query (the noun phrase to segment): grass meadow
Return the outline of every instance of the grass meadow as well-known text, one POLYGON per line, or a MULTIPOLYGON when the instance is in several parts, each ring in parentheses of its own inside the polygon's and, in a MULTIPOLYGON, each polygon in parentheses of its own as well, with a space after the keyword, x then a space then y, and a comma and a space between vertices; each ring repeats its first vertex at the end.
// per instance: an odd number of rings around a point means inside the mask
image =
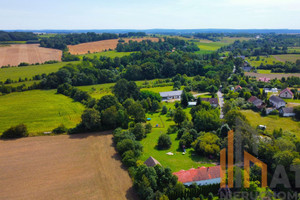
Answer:
POLYGON ((118 57, 122 57, 128 55, 129 55, 134 52, 125 52, 109 51, 105 51, 103 52, 93 53, 80 55, 78 56, 82 59, 84 56, 90 58, 94 58, 95 56, 99 58, 100 56, 104 56, 113 58, 118 57))
POLYGON ((19 80, 19 78, 25 79, 23 78, 32 79, 33 76, 45 73, 46 74, 47 74, 58 71, 58 70, 64 66, 69 63, 77 64, 80 62, 78 61, 74 61, 72 62, 62 62, 51 64, 32 65, 23 67, 22 67, 0 68, 0 81, 4 81, 9 78, 15 81, 15 80, 19 80))
POLYGON ((273 57, 282 62, 286 62, 287 61, 295 63, 297 59, 298 60, 299 59, 300 61, 300 54, 284 54, 280 55, 273 55, 273 57))
POLYGON ((60 94, 56 94, 56 90, 31 90, 33 91, 19 92, 13 93, 6 95, 0 97, 0 133, 1 133, 12 126, 22 123, 26 125, 31 135, 36 135, 37 133, 51 131, 62 123, 68 128, 75 127, 81 120, 81 115, 84 109, 83 105, 77 102, 74 102, 72 99, 60 94))
MULTIPOLYGON (((182 150, 179 146, 179 140, 176 139, 177 135, 176 133, 170 134, 172 145, 170 149, 166 150, 158 150, 156 147, 158 139, 160 135, 166 133, 169 126, 175 125, 174 121, 166 115, 162 115, 159 113, 155 113, 151 114, 147 113, 147 118, 151 118, 150 122, 153 128, 151 133, 147 134, 147 137, 141 141, 143 147, 143 153, 140 160, 145 161, 151 156, 158 160, 164 167, 168 167, 174 172, 182 170, 187 170, 191 168, 195 168, 203 166, 214 166, 209 159, 200 156, 195 153, 192 148, 186 150, 186 154, 184 155, 182 154, 182 150), (168 151, 174 153, 174 156, 167 155, 168 151), (158 125, 158 127, 155 126, 158 125)), ((175 108, 173 103, 163 103, 169 108, 175 108)), ((189 112, 190 108, 184 110, 188 113, 190 120, 191 118, 189 112)))
POLYGON ((277 115, 270 115, 263 117, 258 113, 251 110, 242 110, 241 112, 245 115, 247 119, 253 127, 256 127, 258 125, 266 125, 267 127, 267 129, 266 130, 272 134, 273 130, 283 128, 281 129, 289 131, 295 134, 299 137, 300 127, 300 122, 295 121, 290 117, 281 117, 277 115))

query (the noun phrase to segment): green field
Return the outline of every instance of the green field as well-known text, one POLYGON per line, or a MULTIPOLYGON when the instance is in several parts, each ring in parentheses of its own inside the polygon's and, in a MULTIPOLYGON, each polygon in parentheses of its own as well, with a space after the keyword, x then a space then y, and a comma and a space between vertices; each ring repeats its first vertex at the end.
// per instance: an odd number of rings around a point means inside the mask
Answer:
POLYGON ((257 67, 261 65, 261 63, 265 65, 270 64, 268 65, 272 65, 278 62, 280 62, 280 61, 271 55, 272 56, 260 56, 260 60, 258 61, 256 61, 256 57, 251 57, 246 59, 253 67, 257 67))
POLYGON ((78 61, 74 61, 72 62, 62 62, 51 64, 34 65, 23 67, 22 67, 0 68, 0 81, 4 81, 9 78, 15 81, 15 80, 19 80, 19 78, 25 79, 24 78, 32 79, 33 76, 45 73, 46 74, 47 74, 58 71, 58 69, 59 69, 69 63, 77 64, 80 62, 78 61))
POLYGON ((20 82, 8 84, 5 84, 5 86, 9 86, 16 87, 24 84, 24 85, 28 87, 29 86, 33 85, 35 82, 37 84, 41 81, 39 80, 33 80, 35 81, 30 81, 20 82))
POLYGON ((300 47, 288 47, 288 53, 300 53, 300 47))
POLYGON ((0 41, 0 44, 26 44, 26 41, 0 41))
MULTIPOLYGON (((166 133, 169 126, 175 124, 172 120, 165 115, 160 115, 160 113, 156 113, 154 114, 147 114, 147 118, 151 118, 150 124, 151 123, 153 127, 152 132, 148 134, 146 138, 141 141, 143 147, 143 153, 141 158, 143 162, 151 156, 157 160, 165 167, 169 167, 174 172, 182 170, 187 170, 191 168, 195 168, 203 166, 212 166, 211 161, 206 158, 200 156, 195 153, 192 148, 188 149, 187 150, 185 155, 182 154, 182 150, 179 147, 179 140, 176 140, 177 134, 170 134, 171 139, 172 141, 172 145, 170 149, 166 150, 158 150, 156 147, 158 139, 161 134, 166 133), (175 154, 172 156, 166 154, 167 152, 171 152, 175 154), (158 124, 159 126, 158 128, 154 127, 158 124)), ((174 108, 174 104, 168 103, 167 106, 174 108)), ((186 109, 186 112, 189 112, 190 109, 186 109)))
MULTIPOLYGON (((104 84, 101 84, 85 86, 78 86, 77 88, 81 89, 80 90, 88 92, 93 98, 99 99, 104 96, 106 95, 110 95, 112 94, 111 90, 115 83, 108 83, 104 84)), ((164 87, 157 87, 143 88, 140 90, 146 90, 160 93, 158 92, 172 91, 173 87, 174 86, 168 86, 164 87)), ((136 81, 134 82, 138 85, 136 86, 141 86, 146 84, 151 86, 152 85, 153 85, 155 81, 160 80, 158 79, 153 79, 155 80, 141 81, 136 81)), ((162 78, 161 80, 163 80, 162 78)))
POLYGON ((257 70, 257 73, 264 74, 271 74, 271 70, 257 70))
POLYGON ((300 122, 295 121, 290 117, 280 117, 277 115, 269 115, 265 117, 263 117, 258 113, 251 110, 242 110, 241 112, 244 114, 249 121, 252 126, 256 128, 257 125, 266 125, 267 127, 267 129, 266 130, 271 133, 272 133, 274 129, 278 129, 282 128, 284 130, 290 131, 295 134, 299 136, 300 130, 300 122))
POLYGON ((284 54, 280 55, 273 55, 273 57, 282 62, 286 62, 287 61, 295 63, 297 59, 298 60, 299 59, 300 61, 300 54, 284 54))
POLYGON ((242 37, 240 38, 232 37, 234 38, 227 37, 223 37, 225 38, 220 38, 221 40, 217 42, 213 42, 206 40, 200 40, 200 42, 195 42, 200 49, 200 51, 196 51, 195 53, 200 54, 210 53, 215 51, 224 46, 234 43, 234 41, 238 40, 243 41, 251 39, 252 38, 246 38, 242 37))
POLYGON ((95 56, 99 58, 100 56, 104 56, 113 58, 118 57, 122 57, 128 55, 129 55, 134 52, 121 52, 111 51, 107 51, 105 52, 94 53, 81 55, 78 56, 82 59, 84 56, 90 58, 94 58, 95 56))
POLYGON ((17 124, 24 123, 28 128, 30 135, 34 135, 38 133, 43 132, 51 131, 62 123, 68 128, 75 127, 79 123, 81 119, 81 115, 84 109, 83 105, 77 102, 74 102, 72 99, 60 94, 56 94, 56 90, 31 90, 33 91, 11 93, 11 94, 0 96, 0 133, 12 126, 17 124))

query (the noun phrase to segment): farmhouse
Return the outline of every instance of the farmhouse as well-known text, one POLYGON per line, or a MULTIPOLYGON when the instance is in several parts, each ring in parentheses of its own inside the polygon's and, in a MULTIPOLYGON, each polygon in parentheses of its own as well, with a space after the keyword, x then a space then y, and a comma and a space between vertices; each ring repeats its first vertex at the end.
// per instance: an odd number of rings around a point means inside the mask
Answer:
POLYGON ((249 98, 248 101, 248 102, 253 104, 254 105, 258 108, 260 109, 261 107, 262 109, 263 101, 255 96, 253 96, 249 98))
POLYGON ((270 104, 271 102, 273 106, 277 109, 282 108, 280 107, 284 107, 286 106, 286 102, 280 98, 281 97, 275 96, 274 95, 269 98, 270 104))
POLYGON ((282 115, 284 117, 290 117, 295 116, 295 113, 293 111, 293 107, 283 107, 285 108, 281 108, 279 112, 281 116, 282 115))
POLYGON ((218 107, 218 98, 201 98, 202 101, 206 101, 210 103, 211 106, 215 108, 218 107))
POLYGON ((197 102, 188 102, 188 106, 196 106, 197 104, 197 102))
POLYGON ((180 100, 181 98, 182 90, 178 90, 180 91, 172 91, 164 92, 160 92, 160 96, 162 97, 162 101, 175 100, 180 100))
POLYGON ((156 159, 151 156, 143 163, 149 167, 153 167, 157 165, 161 165, 156 159))
POLYGON ((194 184, 192 183, 196 183, 198 185, 202 185, 219 184, 221 181, 220 170, 220 166, 216 166, 212 167, 207 167, 209 168, 204 167, 200 167, 196 169, 192 168, 191 169, 186 171, 184 170, 182 170, 178 172, 172 173, 178 177, 178 181, 188 186, 194 184))
POLYGON ((287 89, 282 90, 279 95, 279 97, 283 98, 292 99, 293 98, 293 94, 290 89, 286 88, 287 89))

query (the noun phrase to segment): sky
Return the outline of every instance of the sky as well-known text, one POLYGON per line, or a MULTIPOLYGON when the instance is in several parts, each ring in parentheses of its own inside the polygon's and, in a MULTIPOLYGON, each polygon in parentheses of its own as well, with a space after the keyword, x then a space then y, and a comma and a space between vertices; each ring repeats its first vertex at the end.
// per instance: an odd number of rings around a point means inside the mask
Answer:
POLYGON ((23 30, 30 29, 38 30, 43 29, 141 29, 151 29, 155 28, 170 29, 206 29, 210 28, 225 29, 300 29, 300 0, 146 0, 55 0, 47 0, 43 1, 39 0, 0 0, 0 29, 4 30, 23 29, 23 30))

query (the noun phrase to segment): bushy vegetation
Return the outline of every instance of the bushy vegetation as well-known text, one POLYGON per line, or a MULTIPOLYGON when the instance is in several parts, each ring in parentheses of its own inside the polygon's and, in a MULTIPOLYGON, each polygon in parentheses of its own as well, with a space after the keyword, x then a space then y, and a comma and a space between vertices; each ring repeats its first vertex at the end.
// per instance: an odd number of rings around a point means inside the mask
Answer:
POLYGON ((0 31, 0 41, 25 41, 34 40, 38 40, 38 39, 37 35, 36 35, 31 32, 10 32, 0 31))
POLYGON ((16 126, 13 126, 7 130, 3 132, 2 136, 1 137, 1 138, 6 139, 11 139, 16 138, 27 137, 28 135, 28 131, 26 125, 22 124, 20 124, 16 126))

